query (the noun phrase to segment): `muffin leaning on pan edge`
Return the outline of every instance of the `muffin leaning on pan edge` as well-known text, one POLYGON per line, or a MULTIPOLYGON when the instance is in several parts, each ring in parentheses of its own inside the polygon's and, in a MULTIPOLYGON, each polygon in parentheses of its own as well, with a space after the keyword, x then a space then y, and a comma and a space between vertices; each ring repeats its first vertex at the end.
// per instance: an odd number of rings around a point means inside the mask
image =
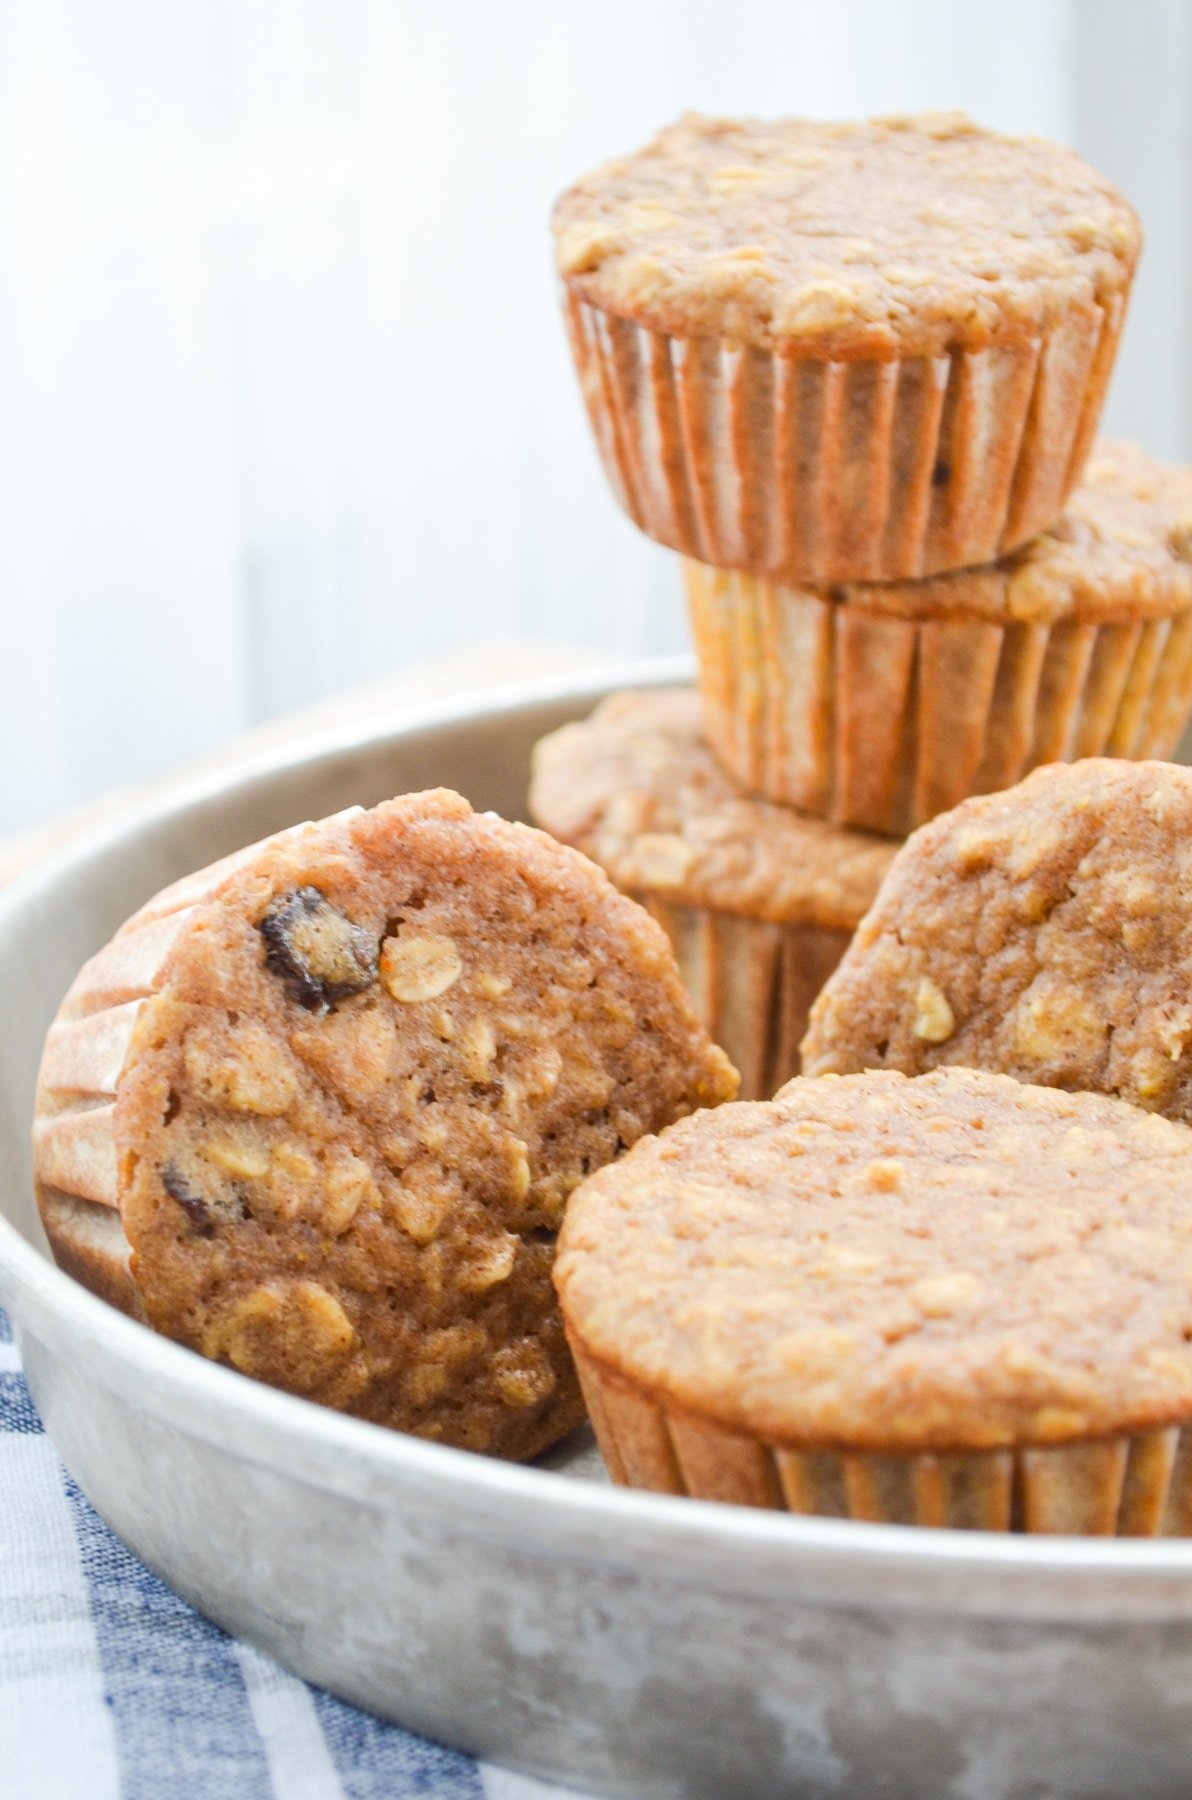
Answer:
POLYGON ((454 1444, 523 1459, 547 1447, 577 1424, 583 1412, 549 1279, 557 1230, 571 1188, 642 1135, 736 1090, 732 1068, 697 1025, 662 931, 583 858, 531 829, 473 812, 460 797, 440 790, 286 831, 157 895, 78 975, 47 1038, 37 1099, 35 1173, 42 1216, 57 1260, 89 1286, 188 1347, 280 1387, 366 1418, 454 1444))

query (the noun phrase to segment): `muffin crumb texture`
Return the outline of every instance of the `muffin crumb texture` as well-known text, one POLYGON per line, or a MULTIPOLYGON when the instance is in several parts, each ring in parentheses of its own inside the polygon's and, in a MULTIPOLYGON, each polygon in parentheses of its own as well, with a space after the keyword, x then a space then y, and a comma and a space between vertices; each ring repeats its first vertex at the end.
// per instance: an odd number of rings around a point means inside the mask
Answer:
POLYGON ((585 300, 666 331, 825 356, 934 354, 1048 329, 1070 310, 1114 301, 1127 288, 1141 242, 1135 214, 1121 195, 1072 152, 1039 138, 1003 136, 981 128, 957 113, 840 124, 722 119, 688 115, 635 154, 612 160, 577 182, 558 202, 554 218, 558 272, 585 300))
POLYGON ((1066 1095, 975 1070, 943 1070, 913 1082, 894 1072, 792 1082, 769 1104, 741 1104, 677 1125, 583 1185, 565 1225, 556 1276, 578 1359, 660 1402, 681 1429, 719 1428, 773 1447, 892 1455, 1061 1445, 1169 1427, 1192 1414, 1192 1139, 1184 1128, 1099 1095, 1066 1095))
POLYGON ((158 1330, 247 1374, 342 1409, 443 1442, 519 1457, 533 1455, 577 1424, 583 1412, 549 1281, 556 1233, 572 1188, 647 1132, 733 1092, 730 1066, 698 1028, 661 931, 582 858, 527 828, 473 813, 455 794, 407 797, 276 838, 181 909, 168 896, 136 917, 81 975, 48 1039, 39 1110, 38 1169, 51 1220, 89 1120, 107 1124, 112 1176, 106 1193, 78 1178, 79 1206, 118 1206, 144 1311, 158 1330), (114 992, 151 955, 157 958, 150 993, 114 992), (106 1080, 115 1104, 94 1108, 106 1080))
POLYGON ((1115 1095, 1188 1124, 1192 1116, 1192 772, 1169 763, 1092 759, 1039 769, 1014 789, 968 801, 922 828, 899 853, 873 907, 814 1008, 803 1048, 804 1072, 816 1075, 888 1067, 911 1075, 946 1063, 1005 1072, 1022 1081, 1115 1095))

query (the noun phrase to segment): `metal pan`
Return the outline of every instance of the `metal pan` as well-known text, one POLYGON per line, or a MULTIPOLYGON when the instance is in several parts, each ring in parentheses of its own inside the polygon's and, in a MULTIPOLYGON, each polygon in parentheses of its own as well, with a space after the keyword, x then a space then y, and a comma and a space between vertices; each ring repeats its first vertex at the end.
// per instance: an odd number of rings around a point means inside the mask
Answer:
MULTIPOLYGON (((591 709, 604 684, 568 682, 315 743, 150 805, 84 842, 0 896, 0 1178, 0 1295, 11 1310, 33 1392, 65 1461, 101 1513, 152 1568, 210 1617, 346 1699, 484 1757, 609 1794, 657 1797, 831 1796, 996 1797, 1186 1795, 1192 1787, 1192 1543, 1001 1538, 810 1520, 612 1490, 582 1439, 539 1468, 514 1468, 337 1416, 206 1362, 117 1314, 51 1266, 31 1202, 28 1142, 34 1075, 43 1033, 75 969, 135 906, 166 881, 290 821, 440 782, 513 817, 524 811, 528 751, 539 734, 591 709)), ((675 679, 676 665, 652 666, 639 680, 675 679)))

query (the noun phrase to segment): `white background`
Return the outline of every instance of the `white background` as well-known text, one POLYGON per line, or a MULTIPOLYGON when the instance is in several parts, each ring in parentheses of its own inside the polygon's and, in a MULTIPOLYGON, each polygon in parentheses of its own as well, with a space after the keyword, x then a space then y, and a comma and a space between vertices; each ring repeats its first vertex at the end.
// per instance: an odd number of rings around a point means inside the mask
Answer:
POLYGON ((672 558, 639 537, 613 506, 591 449, 558 319, 546 221, 554 194, 591 163, 638 144, 682 109, 829 116, 960 105, 985 122, 1069 140, 1126 188, 1142 213, 1149 241, 1106 423, 1167 456, 1192 456, 1192 8, 1176 0, 633 0, 0 0, 0 770, 0 831, 29 823, 117 782, 168 767, 249 723, 475 638, 529 633, 643 654, 680 646, 684 627, 672 558))

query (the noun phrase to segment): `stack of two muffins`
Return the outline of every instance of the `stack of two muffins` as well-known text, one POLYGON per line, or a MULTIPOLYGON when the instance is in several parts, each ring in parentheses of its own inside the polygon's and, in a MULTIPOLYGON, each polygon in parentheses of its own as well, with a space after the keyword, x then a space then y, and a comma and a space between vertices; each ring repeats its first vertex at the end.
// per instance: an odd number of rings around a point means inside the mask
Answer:
POLYGON ((699 667, 699 695, 623 695, 539 748, 532 800, 541 823, 592 854, 666 925, 710 1030, 742 1067, 744 1096, 766 1096, 795 1071, 808 1007, 873 899, 898 840, 967 796, 1008 787, 1038 763, 1103 754, 1136 758, 1170 754, 1192 705, 1192 476, 1121 444, 1093 443, 1141 238, 1130 205, 1072 153, 1036 139, 1005 139, 951 116, 833 126, 684 119, 639 153, 585 177, 558 204, 555 224, 572 346, 600 452, 618 499, 649 536, 681 552, 699 667))

